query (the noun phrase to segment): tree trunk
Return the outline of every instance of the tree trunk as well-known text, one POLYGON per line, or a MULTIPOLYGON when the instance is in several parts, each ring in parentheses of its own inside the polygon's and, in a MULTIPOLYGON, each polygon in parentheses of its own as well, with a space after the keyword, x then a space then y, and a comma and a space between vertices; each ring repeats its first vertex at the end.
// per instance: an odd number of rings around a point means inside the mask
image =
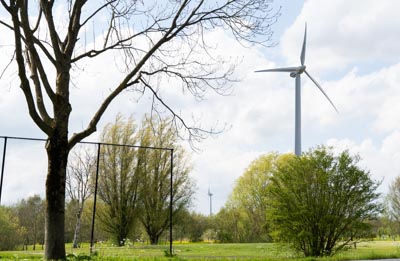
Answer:
POLYGON ((56 130, 53 136, 48 139, 46 146, 48 161, 48 172, 46 182, 46 202, 45 225, 45 259, 56 260, 65 260, 65 253, 64 230, 65 223, 64 219, 65 215, 65 194, 66 172, 68 153, 68 148, 67 131, 62 136, 56 130))
POLYGON ((74 233, 73 244, 73 248, 77 248, 79 247, 79 243, 78 240, 80 232, 81 226, 81 219, 83 208, 83 206, 78 208, 80 209, 78 210, 76 224, 74 233))
POLYGON ((36 219, 34 225, 33 229, 34 233, 33 234, 33 250, 36 250, 36 232, 37 234, 36 230, 37 232, 36 227, 37 227, 36 224, 36 219))
POLYGON ((149 233, 150 244, 153 245, 158 245, 159 241, 160 234, 156 233, 149 233))
POLYGON ((150 239, 150 244, 153 245, 157 245, 159 240, 160 239, 156 236, 151 236, 150 239))

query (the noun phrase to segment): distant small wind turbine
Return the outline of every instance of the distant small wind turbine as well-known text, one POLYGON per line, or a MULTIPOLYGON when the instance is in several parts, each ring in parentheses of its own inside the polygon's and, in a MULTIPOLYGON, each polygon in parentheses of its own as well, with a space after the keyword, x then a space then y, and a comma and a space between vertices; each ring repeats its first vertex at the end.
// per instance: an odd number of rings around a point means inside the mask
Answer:
POLYGON ((210 216, 212 216, 212 197, 214 195, 210 192, 210 188, 208 188, 208 195, 210 198, 210 216))
POLYGON ((255 72, 289 72, 291 77, 295 79, 295 135, 295 155, 300 156, 301 154, 301 80, 300 75, 304 72, 312 81, 319 89, 328 100, 335 110, 338 112, 338 110, 325 92, 315 79, 306 71, 305 60, 306 44, 307 26, 306 24, 305 29, 303 44, 300 58, 301 66, 295 67, 291 67, 259 70, 255 72))

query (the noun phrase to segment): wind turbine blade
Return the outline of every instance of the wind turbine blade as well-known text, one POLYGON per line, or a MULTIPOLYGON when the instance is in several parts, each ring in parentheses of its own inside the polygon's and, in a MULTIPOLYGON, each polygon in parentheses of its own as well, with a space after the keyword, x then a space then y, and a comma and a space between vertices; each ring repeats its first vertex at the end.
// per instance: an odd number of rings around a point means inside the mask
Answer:
POLYGON ((258 73, 259 72, 298 72, 300 71, 300 67, 288 67, 284 68, 281 68, 269 69, 254 71, 258 73))
POLYGON ((331 104, 337 113, 339 113, 336 107, 328 96, 323 89, 313 77, 305 70, 304 72, 306 73, 306 74, 314 83, 324 95, 328 100, 331 104))
POLYGON ((306 45, 307 27, 307 23, 305 26, 305 30, 303 44, 301 53, 300 62, 301 60, 301 65, 304 66, 305 62, 306 45))

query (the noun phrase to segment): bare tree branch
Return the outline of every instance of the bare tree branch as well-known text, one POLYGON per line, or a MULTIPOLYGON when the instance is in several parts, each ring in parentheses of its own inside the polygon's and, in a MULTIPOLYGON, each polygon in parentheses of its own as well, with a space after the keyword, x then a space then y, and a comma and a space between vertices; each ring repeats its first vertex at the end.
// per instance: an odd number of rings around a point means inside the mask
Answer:
POLYGON ((41 20, 43 12, 41 8, 39 8, 39 15, 37 20, 36 23, 35 27, 32 29, 32 33, 34 33, 38 30, 41 20))
POLYGON ((15 50, 10 60, 3 70, 2 71, 0 75, 0 80, 2 79, 5 73, 14 60, 16 55, 16 54, 15 50))
MULTIPOLYGON (((152 24, 141 32, 125 37, 116 30, 118 34, 118 41, 100 50, 92 50, 73 59, 74 62, 86 57, 93 57, 110 50, 121 49, 125 51, 134 50, 138 50, 126 44, 136 37, 141 35, 148 36, 152 31, 158 31, 163 33, 157 41, 153 42, 152 37, 149 37, 152 46, 134 66, 132 69, 115 89, 109 95, 104 101, 94 116, 86 129, 80 133, 74 135, 70 140, 70 144, 75 145, 76 141, 90 134, 95 131, 95 126, 106 109, 116 96, 131 85, 136 84, 138 80, 148 88, 151 88, 149 84, 143 81, 139 72, 143 73, 142 67, 153 58, 163 62, 165 56, 161 47, 177 37, 189 37, 194 33, 184 32, 197 25, 200 28, 210 26, 214 28, 220 25, 224 24, 230 28, 236 37, 246 39, 253 35, 246 32, 254 30, 260 32, 264 32, 265 28, 261 26, 261 21, 244 21, 245 19, 254 20, 265 18, 265 16, 257 16, 252 14, 259 8, 266 6, 262 1, 231 0, 222 5, 211 8, 205 5, 205 1, 199 1, 195 4, 190 1, 183 1, 172 17, 168 27, 160 25, 168 20, 164 18, 159 18, 159 20, 154 20, 152 24), (134 76, 139 74, 135 81, 130 81, 134 76), (158 59, 157 52, 161 54, 158 59)), ((204 71, 204 73, 193 76, 185 74, 178 70, 159 69, 155 71, 163 71, 165 74, 179 78, 183 81, 188 90, 196 97, 201 98, 202 86, 210 87, 218 92, 218 90, 213 83, 226 80, 228 75, 234 71, 232 66, 227 72, 219 77, 215 77, 212 71, 204 71)), ((182 124, 183 128, 188 128, 189 133, 199 135, 199 130, 195 128, 191 129, 186 124, 182 124)), ((108 41, 111 30, 117 29, 110 24, 105 41, 108 41)), ((190 62, 185 64, 184 63, 175 65, 181 69, 186 66, 190 66, 190 62)), ((161 102, 160 97, 156 96, 164 106, 167 104, 161 102)), ((172 111, 170 107, 166 107, 168 110, 172 111)), ((128 55, 132 54, 127 52, 128 55)))
POLYGON ((81 23, 81 26, 83 26, 95 16, 101 11, 113 3, 117 1, 118 0, 109 0, 111 1, 106 1, 106 3, 102 5, 102 6, 97 9, 90 15, 81 23))
POLYGON ((81 27, 80 21, 82 8, 86 2, 88 0, 76 0, 74 5, 72 9, 72 14, 70 20, 70 22, 68 28, 68 32, 66 38, 62 44, 64 48, 63 53, 64 53, 69 57, 71 57, 78 37, 79 31, 81 27))
POLYGON ((52 128, 41 119, 36 110, 33 95, 30 88, 30 84, 26 74, 26 72, 23 55, 24 51, 22 47, 23 38, 20 29, 21 24, 18 15, 18 10, 21 8, 10 4, 10 10, 14 27, 15 47, 16 59, 18 66, 18 74, 21 81, 21 89, 23 90, 28 107, 29 113, 34 122, 38 125, 39 128, 50 136, 52 132, 52 128))
MULTIPOLYGON (((55 26, 54 23, 52 11, 52 7, 54 3, 53 1, 40 0, 41 9, 42 9, 46 19, 50 36, 51 41, 53 50, 57 62, 60 63, 65 60, 64 59, 60 48, 61 42, 55 26)), ((61 65, 57 64, 55 65, 58 67, 61 65)))
POLYGON ((177 134, 180 138, 188 141, 190 145, 193 150, 197 151, 198 149, 194 143, 206 138, 211 135, 215 135, 221 132, 213 129, 207 130, 199 127, 189 126, 186 122, 181 116, 177 114, 175 110, 170 107, 158 94, 156 90, 149 84, 144 80, 140 79, 143 85, 152 92, 153 96, 152 111, 158 111, 155 107, 155 100, 159 101, 169 112, 172 116, 171 121, 177 134), (188 133, 187 138, 179 134, 179 130, 183 127, 186 131, 188 133))

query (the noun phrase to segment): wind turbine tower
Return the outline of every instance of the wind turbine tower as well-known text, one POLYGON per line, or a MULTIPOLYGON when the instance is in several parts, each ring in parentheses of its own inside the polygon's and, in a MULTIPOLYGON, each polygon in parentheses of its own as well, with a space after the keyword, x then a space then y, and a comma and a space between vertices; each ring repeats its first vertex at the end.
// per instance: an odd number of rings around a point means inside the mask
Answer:
POLYGON ((304 38, 300 58, 301 65, 297 67, 291 67, 259 70, 255 72, 286 72, 290 73, 290 77, 295 78, 295 155, 300 156, 302 151, 301 146, 301 80, 300 75, 304 72, 308 77, 318 88, 328 100, 335 110, 338 112, 338 110, 325 92, 315 79, 306 71, 305 60, 306 46, 307 24, 305 28, 304 38))
POLYGON ((210 191, 210 187, 208 190, 208 196, 210 197, 209 201, 210 207, 210 216, 212 216, 212 197, 213 195, 210 191))

